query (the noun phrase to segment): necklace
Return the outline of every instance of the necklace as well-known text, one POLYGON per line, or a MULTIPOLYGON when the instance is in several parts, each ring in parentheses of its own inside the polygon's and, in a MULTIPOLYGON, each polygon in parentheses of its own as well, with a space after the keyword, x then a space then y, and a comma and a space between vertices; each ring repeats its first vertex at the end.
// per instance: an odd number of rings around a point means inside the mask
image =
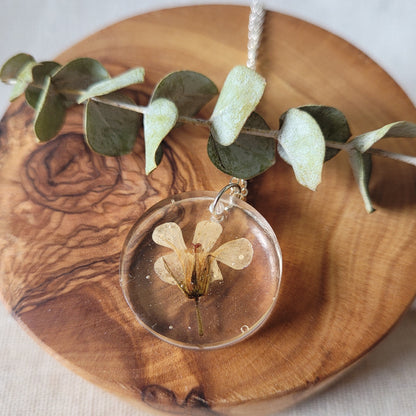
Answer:
MULTIPOLYGON (((128 235, 121 254, 120 281, 125 298, 140 323, 153 334, 170 343, 187 348, 217 348, 233 344, 252 334, 263 324, 275 305, 279 290, 282 267, 281 251, 274 231, 261 214, 244 201, 247 194, 247 181, 233 177, 218 193, 206 191, 188 192, 172 196, 158 203, 147 211, 135 224, 128 235)), ((247 67, 254 70, 261 36, 265 12, 259 1, 252 1, 248 27, 248 52, 247 67)))

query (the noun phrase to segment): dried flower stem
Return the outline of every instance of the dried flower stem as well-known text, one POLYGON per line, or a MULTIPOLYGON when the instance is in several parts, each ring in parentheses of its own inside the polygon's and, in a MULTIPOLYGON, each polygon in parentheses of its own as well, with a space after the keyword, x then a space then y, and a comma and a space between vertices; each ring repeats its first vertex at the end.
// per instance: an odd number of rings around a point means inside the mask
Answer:
POLYGON ((199 307, 199 297, 195 298, 195 304, 196 312, 198 327, 198 332, 199 336, 203 336, 204 334, 202 319, 199 307))

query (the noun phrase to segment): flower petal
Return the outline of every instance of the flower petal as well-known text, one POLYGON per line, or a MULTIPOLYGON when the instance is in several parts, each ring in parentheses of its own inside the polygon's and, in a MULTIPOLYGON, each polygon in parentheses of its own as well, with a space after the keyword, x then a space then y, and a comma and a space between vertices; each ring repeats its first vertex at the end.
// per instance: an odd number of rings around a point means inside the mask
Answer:
POLYGON ((249 240, 244 238, 241 238, 228 242, 222 245, 216 250, 212 254, 216 260, 221 262, 234 269, 240 270, 246 267, 251 263, 253 255, 253 250, 252 245, 249 240))
POLYGON ((172 252, 164 256, 159 257, 156 261, 154 265, 154 270, 158 276, 161 280, 172 285, 179 284, 183 283, 184 279, 184 272, 182 264, 175 253, 172 252))
POLYGON ((222 281, 223 279, 223 277, 217 262, 214 258, 211 262, 211 269, 210 267, 211 277, 210 282, 217 281, 222 281))
POLYGON ((208 253, 214 245, 222 232, 222 227, 219 223, 210 221, 200 221, 196 226, 193 240, 193 244, 201 244, 202 248, 204 252, 208 253))
POLYGON ((174 222, 167 222, 156 227, 153 232, 152 238, 155 243, 165 247, 172 248, 170 249, 174 250, 177 254, 179 250, 186 250, 186 247, 180 227, 174 222))

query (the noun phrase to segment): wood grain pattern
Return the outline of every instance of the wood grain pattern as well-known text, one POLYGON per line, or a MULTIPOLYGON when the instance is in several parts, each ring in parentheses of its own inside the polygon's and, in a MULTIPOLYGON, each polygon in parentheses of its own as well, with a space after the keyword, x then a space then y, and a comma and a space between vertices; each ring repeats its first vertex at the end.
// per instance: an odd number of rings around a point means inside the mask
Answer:
MULTIPOLYGON (((275 230, 281 245, 284 259, 281 291, 278 304, 265 327, 253 337, 230 348, 204 352, 184 350, 160 341, 139 326, 123 298, 118 281, 119 254, 127 232, 138 216, 160 199, 185 190, 219 190, 229 179, 210 165, 205 152, 207 133, 204 129, 186 126, 176 129, 166 142, 164 161, 152 175, 144 177, 143 143, 140 137, 132 155, 111 159, 92 154, 82 140, 82 111, 72 111, 59 138, 44 145, 35 144, 32 129, 33 111, 20 100, 11 105, 0 124, 0 287, 2 299, 16 319, 59 360, 84 377, 150 411, 186 414, 265 415, 294 403, 326 385, 366 353, 389 332, 416 295, 414 238, 415 234, 416 177, 414 168, 388 160, 376 160, 370 189, 378 211, 370 215, 366 214, 344 154, 325 165, 323 181, 315 194, 297 185, 290 167, 279 160, 275 167, 250 183, 249 202, 263 214, 275 230)), ((300 20, 269 12, 257 70, 269 80, 264 97, 258 109, 271 127, 277 128, 279 115, 289 108, 311 102, 335 106, 346 114, 354 135, 400 119, 416 121, 415 108, 393 80, 365 55, 337 37, 300 20)), ((167 10, 134 17, 95 34, 57 57, 61 63, 82 55, 100 59, 113 75, 140 64, 146 68, 146 83, 131 92, 140 104, 146 103, 157 80, 175 69, 190 69, 206 74, 220 87, 232 66, 245 63, 247 7, 202 6, 167 10)), ((415 143, 396 139, 385 146, 391 150, 415 154, 415 143)), ((212 108, 212 103, 201 114, 207 118, 212 108)))

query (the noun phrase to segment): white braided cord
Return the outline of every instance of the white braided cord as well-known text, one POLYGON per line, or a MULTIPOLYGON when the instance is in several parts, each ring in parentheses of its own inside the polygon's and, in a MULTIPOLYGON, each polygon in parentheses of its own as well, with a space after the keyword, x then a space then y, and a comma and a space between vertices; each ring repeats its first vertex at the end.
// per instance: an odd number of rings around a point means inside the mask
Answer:
POLYGON ((263 25, 265 16, 265 12, 264 8, 262 4, 259 0, 253 0, 250 5, 250 11, 248 27, 248 52, 247 67, 254 70, 256 69, 256 63, 258 51, 260 45, 263 29, 263 25))

